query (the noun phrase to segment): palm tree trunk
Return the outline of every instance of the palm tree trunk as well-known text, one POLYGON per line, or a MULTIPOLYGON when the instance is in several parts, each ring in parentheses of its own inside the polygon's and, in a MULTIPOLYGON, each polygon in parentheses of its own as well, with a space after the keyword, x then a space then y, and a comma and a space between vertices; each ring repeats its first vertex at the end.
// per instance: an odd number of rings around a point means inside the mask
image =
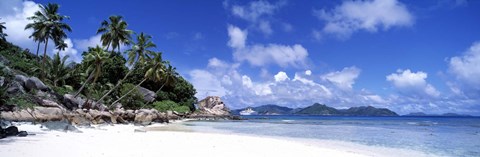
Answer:
POLYGON ((163 84, 155 93, 158 93, 160 90, 161 92, 161 90, 168 81, 168 78, 163 84))
POLYGON ((131 92, 137 88, 144 82, 148 79, 146 78, 145 77, 142 81, 129 91, 117 100, 110 105, 109 107, 114 105, 114 104, 118 102, 126 96, 130 94, 131 92))
POLYGON ((97 101, 100 103, 102 103, 103 99, 110 94, 114 90, 119 87, 119 84, 120 86, 123 82, 130 74, 133 70, 134 69, 130 70, 129 71, 126 75, 125 75, 123 79, 119 80, 115 86, 111 89, 97 101))
POLYGON ((40 57, 38 55, 41 42, 39 40, 38 42, 36 54, 37 58, 37 62, 40 60, 38 58, 40 57))
POLYGON ((45 44, 44 50, 43 63, 43 67, 42 65, 43 70, 42 79, 45 78, 45 72, 46 74, 45 69, 46 57, 46 53, 48 45, 48 39, 47 37, 45 44))
POLYGON ((94 75, 94 71, 92 71, 92 72, 87 79, 83 84, 79 90, 75 95, 74 98, 76 98, 84 88, 88 82, 92 79, 94 75))

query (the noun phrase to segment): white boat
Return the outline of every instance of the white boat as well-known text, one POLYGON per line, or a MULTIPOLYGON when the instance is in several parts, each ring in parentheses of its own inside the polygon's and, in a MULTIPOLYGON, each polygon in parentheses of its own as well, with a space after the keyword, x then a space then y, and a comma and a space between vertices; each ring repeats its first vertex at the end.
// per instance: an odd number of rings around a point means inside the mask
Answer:
POLYGON ((249 107, 247 108, 239 113, 241 114, 239 115, 251 115, 257 112, 253 110, 253 109, 249 107))

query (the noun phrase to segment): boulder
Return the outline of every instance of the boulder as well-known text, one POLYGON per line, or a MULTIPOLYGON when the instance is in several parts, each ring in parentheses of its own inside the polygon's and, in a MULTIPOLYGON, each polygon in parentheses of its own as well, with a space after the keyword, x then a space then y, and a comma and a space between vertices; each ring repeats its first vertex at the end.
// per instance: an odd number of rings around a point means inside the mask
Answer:
POLYGON ((19 83, 23 86, 25 86, 26 83, 28 79, 26 76, 22 75, 15 75, 14 80, 15 81, 19 83))
POLYGON ((157 119, 157 114, 150 113, 146 112, 139 112, 135 115, 134 122, 135 124, 146 125, 150 125, 152 122, 153 121, 157 119))
POLYGON ((79 97, 76 97, 75 99, 74 95, 70 94, 65 94, 63 97, 63 103, 67 108, 71 109, 82 108, 82 107, 85 102, 85 100, 79 97))
POLYGON ((33 113, 33 114, 37 121, 54 121, 63 120, 64 118, 64 113, 65 111, 60 108, 46 107, 35 107, 33 113))
POLYGON ((144 101, 149 102, 150 102, 154 101, 156 97, 156 93, 150 90, 139 86, 139 87, 136 88, 139 90, 139 91, 143 96, 144 101))
POLYGON ((88 120, 84 117, 78 114, 72 114, 67 116, 67 120, 73 125, 82 126, 90 126, 90 121, 88 120))
POLYGON ((17 127, 15 126, 10 126, 5 129, 4 130, 5 135, 8 136, 16 136, 19 132, 17 127))
POLYGON ((26 80, 25 86, 28 90, 37 89, 35 90, 48 91, 49 89, 49 87, 44 84, 41 80, 36 77, 31 77, 26 80))
POLYGON ((60 106, 57 102, 50 100, 42 99, 40 103, 41 106, 46 107, 51 107, 64 108, 60 106))
POLYGON ((12 82, 8 85, 7 92, 9 94, 24 94, 26 93, 24 89, 22 84, 20 82, 14 81, 12 82))
POLYGON ((204 99, 198 102, 198 109, 202 114, 218 116, 225 116, 230 115, 230 111, 223 102, 218 96, 209 96, 204 99))
POLYGON ((63 120, 61 121, 48 121, 44 123, 42 123, 42 127, 44 127, 50 130, 62 131, 67 132, 76 132, 81 133, 81 131, 77 128, 69 123, 67 120, 63 120))

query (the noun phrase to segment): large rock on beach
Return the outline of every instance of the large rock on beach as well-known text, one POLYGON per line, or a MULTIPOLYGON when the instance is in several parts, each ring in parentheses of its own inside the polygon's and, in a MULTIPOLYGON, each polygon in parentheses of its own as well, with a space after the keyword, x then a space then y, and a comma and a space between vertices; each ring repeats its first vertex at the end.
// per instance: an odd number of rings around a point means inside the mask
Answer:
POLYGON ((139 90, 139 91, 143 96, 144 101, 150 102, 154 101, 156 97, 156 93, 150 90, 139 86, 139 87, 136 88, 139 90))
POLYGON ((223 116, 230 115, 230 111, 226 106, 222 100, 217 96, 209 96, 204 99, 198 102, 198 109, 202 114, 218 116, 223 116))

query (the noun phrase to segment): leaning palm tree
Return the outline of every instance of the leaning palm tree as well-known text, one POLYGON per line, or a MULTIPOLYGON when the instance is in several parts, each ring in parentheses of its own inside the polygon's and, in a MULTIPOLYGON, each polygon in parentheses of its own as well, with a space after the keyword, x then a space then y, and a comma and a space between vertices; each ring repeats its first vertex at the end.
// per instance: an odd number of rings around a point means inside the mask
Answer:
POLYGON ((0 39, 5 40, 6 40, 6 36, 8 36, 5 32, 4 34, 4 30, 7 28, 3 25, 7 24, 4 22, 0 22, 0 39))
POLYGON ((168 84, 174 83, 176 79, 179 74, 176 72, 176 68, 170 65, 170 64, 167 60, 165 63, 165 71, 163 76, 164 82, 160 88, 156 91, 156 93, 160 92, 163 87, 168 84))
MULTIPOLYGON (((151 40, 152 37, 149 35, 147 35, 142 32, 137 37, 137 42, 133 45, 131 49, 127 50, 128 58, 127 64, 131 66, 133 66, 137 63, 144 64, 147 58, 148 59, 150 54, 151 55, 155 53, 149 49, 157 47, 156 46, 151 40)), ((134 68, 133 68, 128 71, 128 72, 124 77, 124 78, 118 81, 116 85, 105 94, 97 101, 100 102, 114 90, 120 86, 123 82, 134 70, 134 68)))
POLYGON ((55 43, 59 43, 60 39, 66 38, 65 30, 70 32, 72 31, 69 25, 63 22, 64 19, 69 19, 68 16, 61 15, 58 13, 59 5, 50 3, 45 6, 39 4, 40 10, 34 13, 35 14, 27 19, 34 21, 26 25, 25 29, 33 29, 34 31, 30 37, 32 37, 39 42, 45 42, 43 61, 43 65, 45 66, 46 58, 46 54, 48 46, 48 42, 51 38, 55 43))
POLYGON ((131 35, 133 31, 127 29, 128 25, 126 21, 122 20, 122 16, 110 16, 109 18, 110 22, 106 20, 104 20, 101 24, 100 28, 97 30, 97 34, 103 33, 101 36, 102 46, 106 47, 106 51, 109 51, 108 50, 111 45, 113 52, 116 48, 120 54, 120 44, 129 45, 131 37, 131 35))
POLYGON ((156 82, 160 80, 161 80, 163 72, 164 72, 164 66, 162 63, 162 58, 161 53, 155 53, 151 55, 153 55, 153 58, 145 63, 143 68, 147 69, 147 70, 142 81, 133 88, 126 93, 117 100, 113 102, 110 106, 112 106, 128 95, 137 88, 144 82, 147 80, 151 80, 156 82))
POLYGON ((100 47, 98 45, 94 48, 90 48, 89 53, 85 56, 83 61, 88 65, 87 72, 87 73, 91 72, 90 73, 87 79, 83 84, 74 97, 77 97, 85 87, 88 82, 93 78, 92 84, 94 84, 99 76, 101 75, 102 67, 105 62, 109 57, 109 53, 105 51, 100 47))

